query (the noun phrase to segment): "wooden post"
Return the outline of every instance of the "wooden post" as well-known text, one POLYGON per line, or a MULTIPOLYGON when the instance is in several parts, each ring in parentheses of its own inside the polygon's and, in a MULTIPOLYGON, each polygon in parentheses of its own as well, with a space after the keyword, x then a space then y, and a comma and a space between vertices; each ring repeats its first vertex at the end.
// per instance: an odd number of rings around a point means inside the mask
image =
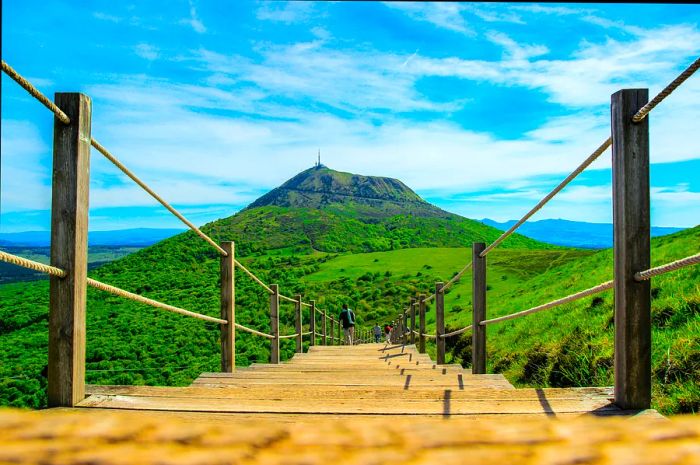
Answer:
POLYGON ((54 117, 51 237, 51 265, 65 270, 66 276, 62 278, 50 276, 48 371, 48 403, 50 407, 73 406, 85 398, 85 350, 87 251, 91 117, 91 101, 88 96, 77 93, 55 93, 55 102, 72 121, 67 125, 54 117))
POLYGON ((649 180, 649 116, 638 123, 632 123, 632 117, 648 100, 648 89, 626 89, 616 92, 611 98, 612 152, 614 246, 615 334, 615 385, 614 390, 615 402, 621 409, 649 409, 651 401, 651 301, 649 280, 638 282, 634 279, 634 273, 650 268, 650 203, 649 180))
POLYGON ((419 353, 426 353, 426 341, 424 336, 426 328, 426 320, 425 322, 426 313, 425 294, 421 294, 419 297, 419 353))
POLYGON ((398 322, 397 326, 399 331, 399 340, 398 342, 402 344, 406 344, 404 338, 405 334, 403 322, 403 317, 404 319, 403 312, 400 316, 399 314, 398 322))
POLYGON ((310 342, 310 346, 316 346, 316 313, 315 300, 311 300, 310 303, 311 307, 310 308, 310 337, 311 335, 310 342))
POLYGON ((322 312, 322 343, 324 346, 328 345, 327 336, 327 311, 322 312))
POLYGON ((486 374, 486 327, 478 324, 486 319, 486 257, 481 257, 480 254, 486 247, 485 243, 473 243, 472 264, 472 295, 473 307, 472 330, 472 374, 486 374))
POLYGON ((295 308, 295 332, 297 333, 296 342, 296 353, 303 353, 302 338, 302 295, 296 295, 295 308))
POLYGON ((334 324, 335 322, 333 318, 331 316, 330 319, 330 344, 328 345, 335 345, 334 342, 335 333, 334 330, 334 324))
POLYGON ((416 298, 411 298, 410 311, 410 319, 411 317, 410 326, 410 343, 415 345, 415 334, 414 332, 416 328, 416 298))
POLYGON ((235 371, 235 263, 234 259, 235 247, 234 242, 222 242, 221 246, 229 255, 220 257, 220 309, 221 318, 227 320, 228 324, 221 324, 221 368, 222 372, 229 373, 235 371))
POLYGON ((270 323, 271 335, 274 337, 271 340, 270 363, 275 364, 280 364, 280 350, 279 327, 279 288, 277 284, 271 284, 270 287, 273 292, 270 296, 270 323))
POLYGON ((337 335, 338 345, 341 345, 342 341, 341 336, 341 324, 339 320, 335 323, 337 323, 337 335))
POLYGON ((445 364, 445 339, 440 336, 445 334, 444 313, 444 293, 442 289, 443 283, 438 281, 435 285, 436 322, 436 330, 437 364, 445 364))

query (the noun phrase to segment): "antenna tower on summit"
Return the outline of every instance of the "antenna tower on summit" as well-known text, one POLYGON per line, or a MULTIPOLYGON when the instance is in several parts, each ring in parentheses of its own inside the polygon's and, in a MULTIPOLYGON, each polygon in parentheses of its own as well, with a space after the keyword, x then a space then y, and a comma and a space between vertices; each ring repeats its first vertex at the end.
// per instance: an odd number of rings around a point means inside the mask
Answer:
POLYGON ((318 158, 317 165, 315 166, 319 167, 321 166, 320 155, 320 147, 318 150, 318 158))

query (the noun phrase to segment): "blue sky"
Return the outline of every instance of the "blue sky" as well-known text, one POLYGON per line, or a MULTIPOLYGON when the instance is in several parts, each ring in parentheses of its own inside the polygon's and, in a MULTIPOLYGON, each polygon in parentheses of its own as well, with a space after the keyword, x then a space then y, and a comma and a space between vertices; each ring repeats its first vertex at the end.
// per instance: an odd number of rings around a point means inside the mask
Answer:
MULTIPOLYGON (((619 88, 648 87, 652 96, 700 55, 700 5, 431 3, 194 1, 86 2, 4 0, 2 18, 2 57, 51 97, 55 91, 81 91, 93 98, 93 136, 198 225, 232 214, 262 194, 313 164, 319 146, 324 164, 338 170, 399 178, 428 200, 448 210, 473 218, 514 219, 522 215, 597 147, 609 135, 609 98, 619 88)), ((0 226, 3 232, 49 228, 52 115, 2 74, 2 196, 0 226)), ((700 76, 693 77, 651 114, 652 224, 659 226, 693 226, 700 223, 700 145, 697 134, 700 111, 700 76)), ((90 229, 101 230, 135 227, 179 227, 180 223, 94 151, 91 168, 90 229)), ((611 222, 609 151, 533 219, 556 218, 600 222, 611 222)))

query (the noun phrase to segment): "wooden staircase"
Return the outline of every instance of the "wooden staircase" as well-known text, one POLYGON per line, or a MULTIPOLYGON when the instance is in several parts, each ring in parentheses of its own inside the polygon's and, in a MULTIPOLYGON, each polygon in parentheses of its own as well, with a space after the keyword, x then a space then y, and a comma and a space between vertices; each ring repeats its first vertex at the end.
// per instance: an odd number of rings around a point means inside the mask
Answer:
POLYGON ((540 416, 574 416, 589 413, 600 415, 615 415, 626 414, 611 403, 611 389, 605 388, 535 389, 516 389, 500 374, 473 375, 457 365, 437 365, 425 354, 419 354, 413 346, 374 344, 351 346, 314 346, 307 353, 295 355, 290 361, 280 364, 256 364, 232 373, 204 373, 187 387, 115 386, 88 386, 88 396, 78 407, 148 411, 177 412, 177 417, 201 420, 203 412, 215 414, 220 418, 272 416, 284 421, 300 421, 353 416, 422 416, 428 418, 503 416, 535 417, 540 416))

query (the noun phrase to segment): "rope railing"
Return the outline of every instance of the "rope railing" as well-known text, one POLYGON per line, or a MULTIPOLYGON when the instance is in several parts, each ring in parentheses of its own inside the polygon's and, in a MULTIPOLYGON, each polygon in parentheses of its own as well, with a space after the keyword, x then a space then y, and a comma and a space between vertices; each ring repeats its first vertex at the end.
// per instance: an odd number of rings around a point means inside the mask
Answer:
POLYGON ((289 302, 296 303, 297 301, 298 300, 285 296, 286 295, 279 294, 279 296, 280 300, 284 300, 289 302))
POLYGON ((132 172, 93 137, 90 144, 96 149, 125 174, 174 215, 179 219, 200 237, 211 245, 223 256, 228 256, 227 252, 217 244, 207 235, 187 219, 132 172))
POLYGON ((216 318, 190 311, 147 298, 101 282, 88 277, 86 281, 88 285, 99 290, 118 296, 141 303, 157 308, 180 314, 202 320, 223 324, 228 324, 227 320, 216 318))
POLYGON ((66 272, 64 270, 48 265, 44 264, 18 256, 2 251, 0 251, 0 260, 19 266, 62 278, 66 276, 66 272))
POLYGON ((70 124, 70 118, 57 106, 28 81, 18 73, 8 64, 2 59, 2 71, 5 73, 22 87, 31 95, 40 102, 48 109, 64 124, 70 124))
POLYGON ((259 278, 238 261, 239 260, 234 259, 234 264, 262 287, 270 294, 274 294, 274 291, 259 278))
POLYGON ((634 278, 638 281, 642 281, 650 279, 655 276, 670 272, 687 266, 695 265, 700 263, 700 253, 659 266, 651 268, 647 270, 635 273, 634 278))
POLYGON ((234 323, 235 327, 240 330, 246 332, 263 337, 270 339, 274 339, 273 335, 269 334, 259 331, 253 329, 245 326, 238 323, 234 323))
POLYGON ((685 70, 681 73, 669 84, 650 101, 646 104, 633 116, 632 121, 636 123, 640 122, 660 103, 686 80, 696 72, 700 67, 700 56, 685 70))
POLYGON ((581 299, 591 295, 611 289, 614 285, 614 281, 607 281, 591 288, 570 295, 533 308, 512 314, 492 319, 481 321, 479 324, 483 326, 508 320, 517 318, 545 310, 581 299))
POLYGON ((465 327, 448 333, 440 335, 440 338, 447 338, 461 334, 471 329, 473 325, 469 325, 465 327))
POLYGON ((545 205, 575 178, 589 166, 603 153, 612 145, 612 138, 608 137, 596 150, 557 186, 517 222, 480 253, 480 257, 484 257, 492 250, 512 234, 525 222, 545 205))
POLYGON ((299 336, 299 333, 295 333, 295 334, 286 335, 282 336, 279 336, 279 339, 284 339, 295 338, 299 336))

